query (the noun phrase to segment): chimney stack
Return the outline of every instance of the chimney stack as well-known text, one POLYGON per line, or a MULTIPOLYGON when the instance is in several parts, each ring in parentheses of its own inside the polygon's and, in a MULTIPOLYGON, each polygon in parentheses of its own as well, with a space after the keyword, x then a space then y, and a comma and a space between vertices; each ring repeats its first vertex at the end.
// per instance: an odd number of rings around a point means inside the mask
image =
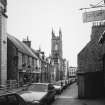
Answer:
POLYGON ((31 40, 30 42, 28 36, 27 35, 27 39, 23 40, 23 44, 24 42, 30 49, 31 47, 31 40))

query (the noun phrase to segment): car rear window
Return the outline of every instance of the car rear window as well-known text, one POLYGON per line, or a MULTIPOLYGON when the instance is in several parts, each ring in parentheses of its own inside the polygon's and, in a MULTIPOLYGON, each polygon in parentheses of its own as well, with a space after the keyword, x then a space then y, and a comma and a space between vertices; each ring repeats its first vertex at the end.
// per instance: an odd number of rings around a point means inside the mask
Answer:
POLYGON ((43 84, 34 84, 30 86, 27 88, 27 90, 32 91, 37 91, 44 92, 48 91, 48 86, 43 84))

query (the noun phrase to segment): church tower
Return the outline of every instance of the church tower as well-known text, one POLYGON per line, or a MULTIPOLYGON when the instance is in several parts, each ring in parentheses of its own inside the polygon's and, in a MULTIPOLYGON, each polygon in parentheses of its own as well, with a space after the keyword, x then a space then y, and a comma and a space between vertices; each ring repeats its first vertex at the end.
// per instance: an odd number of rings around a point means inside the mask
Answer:
POLYGON ((52 33, 51 46, 51 53, 54 58, 62 58, 62 33, 60 28, 59 30, 59 36, 55 36, 55 34, 52 28, 52 33))
POLYGON ((5 85, 5 84, 7 80, 7 20, 6 22, 7 18, 6 12, 7 4, 7 0, 0 0, 0 83, 1 85, 5 85))
POLYGON ((55 69, 56 73, 56 80, 60 80, 62 77, 61 78, 61 73, 60 73, 62 70, 62 33, 60 28, 59 31, 59 36, 56 36, 52 28, 52 33, 51 46, 51 55, 54 62, 55 69))

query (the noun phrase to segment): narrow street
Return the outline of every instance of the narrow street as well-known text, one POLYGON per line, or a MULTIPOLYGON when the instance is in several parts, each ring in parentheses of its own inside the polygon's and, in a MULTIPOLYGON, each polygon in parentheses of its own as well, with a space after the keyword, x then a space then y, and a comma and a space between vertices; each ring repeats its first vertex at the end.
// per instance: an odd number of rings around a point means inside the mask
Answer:
POLYGON ((63 92, 61 95, 55 97, 57 98, 55 100, 52 104, 53 105, 105 105, 105 100, 103 99, 90 99, 92 100, 86 99, 78 99, 78 88, 75 82, 74 84, 73 84, 70 86, 65 90, 63 92))

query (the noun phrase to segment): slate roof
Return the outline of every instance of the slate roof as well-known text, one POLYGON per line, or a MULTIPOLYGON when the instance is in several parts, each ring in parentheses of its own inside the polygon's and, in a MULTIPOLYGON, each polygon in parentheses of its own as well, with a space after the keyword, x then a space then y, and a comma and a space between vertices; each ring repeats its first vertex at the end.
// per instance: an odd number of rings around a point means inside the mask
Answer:
POLYGON ((35 58, 38 59, 38 58, 29 47, 22 42, 18 40, 18 39, 11 35, 7 34, 7 38, 11 41, 18 50, 19 51, 25 54, 35 58))

